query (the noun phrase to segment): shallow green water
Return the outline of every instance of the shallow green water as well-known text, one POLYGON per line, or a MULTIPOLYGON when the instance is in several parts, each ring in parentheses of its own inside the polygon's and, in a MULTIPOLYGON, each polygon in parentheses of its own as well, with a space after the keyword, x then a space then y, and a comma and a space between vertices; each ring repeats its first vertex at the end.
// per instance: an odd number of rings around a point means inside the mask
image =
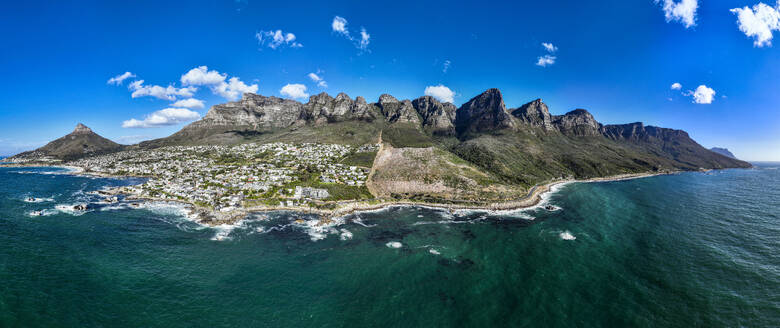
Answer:
POLYGON ((566 185, 548 201, 562 209, 552 212, 541 209, 500 215, 483 213, 450 213, 421 208, 397 208, 354 216, 320 236, 293 221, 313 218, 285 212, 259 215, 237 227, 203 228, 185 219, 177 207, 160 205, 142 207, 93 205, 95 210, 78 216, 54 209, 57 204, 94 203, 98 198, 83 193, 106 186, 135 182, 40 173, 55 169, 0 169, 0 327, 195 327, 243 327, 247 326, 312 327, 370 326, 385 327, 435 326, 592 327, 771 327, 780 324, 780 179, 779 164, 761 164, 757 169, 683 174, 617 182, 566 185), (40 203, 26 203, 25 197, 52 198, 40 203), (44 209, 46 216, 30 217, 27 212, 44 209), (575 240, 561 238, 568 231, 575 240), (398 241, 400 249, 387 246, 398 241))

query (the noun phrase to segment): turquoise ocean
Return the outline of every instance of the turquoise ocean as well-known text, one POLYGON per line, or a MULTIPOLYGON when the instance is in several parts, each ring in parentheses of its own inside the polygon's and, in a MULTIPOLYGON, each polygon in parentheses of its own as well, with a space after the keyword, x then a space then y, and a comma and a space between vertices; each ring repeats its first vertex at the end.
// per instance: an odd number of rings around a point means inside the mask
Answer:
POLYGON ((88 192, 111 186, 141 183, 140 179, 108 179, 68 175, 59 168, 0 168, 0 327, 780 327, 780 163, 757 163, 754 169, 694 172, 614 182, 567 184, 545 200, 557 210, 539 208, 507 213, 455 212, 403 206, 348 216, 338 226, 317 230, 307 223, 317 217, 288 212, 257 214, 237 226, 203 227, 190 221, 177 204, 99 204, 100 198, 88 192), (87 213, 67 211, 72 204, 90 204, 87 213))

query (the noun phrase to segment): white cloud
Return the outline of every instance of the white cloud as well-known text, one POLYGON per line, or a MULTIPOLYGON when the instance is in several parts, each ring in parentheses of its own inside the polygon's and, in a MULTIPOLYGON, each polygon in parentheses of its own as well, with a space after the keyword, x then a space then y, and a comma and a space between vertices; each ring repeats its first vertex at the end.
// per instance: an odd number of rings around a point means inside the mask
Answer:
POLYGON ((551 43, 549 43, 543 42, 542 45, 547 51, 553 53, 551 52, 555 52, 559 49, 551 43))
POLYGON ((306 92, 306 86, 302 84, 288 84, 281 88, 280 93, 285 96, 298 99, 303 98, 307 98, 310 96, 306 92))
POLYGON ((331 25, 332 31, 336 32, 342 35, 346 38, 354 43, 356 47, 362 51, 369 51, 368 46, 370 42, 370 35, 364 27, 360 27, 360 37, 359 39, 352 36, 352 35, 347 27, 348 21, 344 18, 339 16, 335 16, 333 20, 331 25))
POLYGON ((122 136, 118 137, 115 141, 118 143, 128 145, 137 143, 143 141, 154 139, 154 137, 153 136, 145 135, 130 135, 126 136, 122 136))
POLYGON ((177 101, 171 105, 172 107, 185 108, 204 108, 205 106, 204 102, 201 100, 193 98, 188 98, 190 99, 185 99, 177 101))
POLYGON ((335 16, 332 22, 332 29, 333 31, 344 35, 349 36, 349 32, 346 27, 347 23, 347 20, 339 16, 335 16))
POLYGON ((318 82, 323 80, 322 78, 315 73, 309 73, 308 76, 313 82, 318 82))
POLYGON ((198 119, 200 116, 198 113, 185 108, 167 108, 152 113, 148 115, 142 120, 132 119, 124 121, 122 125, 123 128, 152 128, 173 125, 198 119))
POLYGON ((680 90, 682 87, 683 86, 679 83, 676 82, 674 83, 670 86, 671 90, 680 90))
MULTIPOLYGON (((698 0, 681 0, 678 2, 675 0, 663 0, 663 9, 667 22, 674 21, 679 21, 687 28, 689 28, 696 25, 696 13, 698 6, 698 0)), ((656 4, 662 1, 660 0, 656 0, 656 4)))
POLYGON ((209 71, 207 66, 201 66, 192 69, 183 75, 182 75, 180 80, 183 85, 193 85, 197 86, 208 85, 213 85, 221 83, 225 81, 227 77, 227 74, 222 74, 217 71, 213 70, 209 71))
POLYGON ((256 93, 258 89, 257 84, 247 85, 238 78, 236 77, 230 78, 228 83, 224 82, 216 86, 212 87, 212 91, 221 96, 227 99, 232 100, 236 100, 240 98, 245 93, 256 93))
POLYGON ((428 96, 432 96, 442 102, 454 103, 454 97, 455 93, 445 86, 441 84, 437 86, 429 86, 425 88, 424 94, 428 96))
POLYGON ((714 99, 714 95, 716 94, 715 90, 704 85, 699 85, 695 91, 689 91, 684 94, 687 96, 693 96, 693 102, 697 104, 711 104, 714 99))
POLYGON ((745 35, 754 39, 754 46, 758 47, 771 46, 771 41, 773 37, 773 31, 780 30, 780 1, 775 8, 763 3, 759 3, 751 8, 747 7, 730 9, 730 11, 737 14, 739 28, 745 35))
POLYGON ((556 60, 556 56, 547 55, 546 55, 538 57, 536 64, 538 66, 545 67, 554 64, 556 60))
POLYGON ((202 66, 192 69, 180 77, 183 85, 188 85, 209 86, 213 93, 221 96, 229 100, 237 100, 245 93, 256 93, 258 89, 257 84, 247 85, 238 78, 234 76, 226 81, 227 75, 214 70, 208 70, 208 66, 202 66))
POLYGON ((370 36, 367 32, 365 28, 361 27, 361 33, 360 31, 361 39, 358 47, 363 50, 367 49, 368 45, 370 41, 370 36))
POLYGON ((296 36, 292 33, 283 33, 282 30, 270 31, 262 31, 257 32, 255 36, 261 46, 267 46, 272 49, 276 49, 282 45, 286 45, 293 48, 299 48, 304 46, 300 43, 296 42, 296 36))
POLYGON ((111 78, 107 81, 107 84, 120 85, 122 84, 125 79, 131 78, 135 78, 137 76, 129 71, 111 78))
POLYGON ((443 73, 447 73, 448 70, 451 65, 451 61, 449 60, 445 60, 443 64, 443 68, 442 71, 443 73))
POLYGON ((167 87, 163 87, 156 85, 143 85, 144 80, 135 80, 127 87, 133 91, 131 95, 132 98, 136 98, 146 96, 150 96, 166 100, 174 100, 178 97, 184 97, 188 98, 192 97, 197 90, 197 88, 192 86, 181 88, 176 88, 170 85, 167 87))
MULTIPOLYGON (((323 88, 327 88, 328 86, 326 81, 320 76, 316 73, 311 72, 307 75, 312 81, 316 83, 318 87, 323 88)), ((318 73, 322 72, 318 70, 318 73)))

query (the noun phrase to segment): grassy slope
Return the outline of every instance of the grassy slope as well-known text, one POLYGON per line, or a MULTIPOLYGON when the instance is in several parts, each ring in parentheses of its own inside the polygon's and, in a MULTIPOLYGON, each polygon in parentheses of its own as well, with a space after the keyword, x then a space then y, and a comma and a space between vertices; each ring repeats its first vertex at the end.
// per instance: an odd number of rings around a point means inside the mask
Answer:
POLYGON ((490 135, 484 134, 451 146, 450 150, 459 156, 497 175, 505 182, 529 186, 554 178, 564 177, 587 178, 639 172, 673 170, 695 170, 701 167, 707 168, 740 167, 740 163, 725 160, 716 154, 710 152, 692 141, 683 140, 642 142, 614 141, 600 136, 571 138, 559 133, 545 133, 530 128, 519 132, 507 132, 490 135))
POLYGON ((433 141, 431 137, 422 131, 412 123, 402 123, 398 122, 384 127, 382 137, 384 141, 397 148, 407 147, 418 148, 425 148, 433 145, 433 141))
POLYGON ((388 143, 378 155, 374 163, 375 172, 372 179, 373 189, 378 197, 406 198, 449 203, 463 201, 480 202, 519 197, 524 193, 524 189, 505 184, 493 174, 485 171, 445 150, 436 147, 418 148, 409 147, 403 148, 396 148, 388 143))

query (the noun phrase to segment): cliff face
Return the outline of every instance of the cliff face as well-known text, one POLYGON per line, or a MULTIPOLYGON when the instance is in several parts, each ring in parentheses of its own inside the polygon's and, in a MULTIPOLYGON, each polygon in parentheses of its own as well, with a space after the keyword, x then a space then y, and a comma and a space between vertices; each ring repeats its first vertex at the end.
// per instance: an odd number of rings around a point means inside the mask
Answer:
POLYGON ((712 147, 714 148, 710 148, 710 151, 720 154, 733 159, 737 159, 733 153, 732 153, 726 148, 712 147))
POLYGON ((511 110, 511 114, 516 117, 526 125, 540 128, 545 132, 557 131, 570 136, 596 136, 600 134, 601 125, 587 110, 581 109, 577 109, 562 115, 551 115, 548 106, 543 103, 541 99, 537 99, 518 108, 511 110))
POLYGON ((455 124, 458 134, 467 134, 493 132, 505 129, 516 130, 517 124, 512 116, 506 109, 501 93, 498 89, 490 89, 473 98, 464 104, 457 110, 455 124))
POLYGON ((457 109, 452 103, 442 103, 430 96, 425 96, 415 99, 412 103, 413 106, 422 119, 422 127, 436 135, 444 135, 449 136, 455 134, 455 127, 454 122, 457 109))
POLYGON ((511 114, 519 119, 524 123, 533 126, 539 127, 546 131, 553 131, 555 128, 552 123, 553 119, 546 104, 544 104, 540 98, 523 105, 521 107, 511 110, 511 114))
POLYGON ((381 112, 389 123, 409 123, 420 124, 420 119, 410 100, 406 100, 400 101, 388 94, 384 94, 379 97, 379 101, 376 105, 380 108, 381 112))
POLYGON ((703 147, 691 138, 686 131, 650 126, 645 126, 640 122, 620 125, 607 125, 602 128, 602 134, 607 138, 617 142, 627 144, 639 150, 658 154, 662 156, 667 156, 682 164, 687 165, 692 168, 747 168, 752 166, 751 164, 713 152, 703 147))
POLYGON ((245 94, 241 100, 213 106, 204 118, 189 125, 184 129, 208 128, 242 126, 250 126, 256 129, 261 128, 286 128, 303 121, 303 104, 292 100, 275 97, 269 97, 253 94, 245 94))
POLYGON ((308 103, 303 106, 303 118, 308 122, 312 122, 316 124, 339 122, 350 120, 357 120, 372 121, 377 118, 371 105, 368 105, 363 97, 358 97, 354 100, 344 93, 339 93, 335 99, 324 92, 317 95, 311 96, 308 103))

